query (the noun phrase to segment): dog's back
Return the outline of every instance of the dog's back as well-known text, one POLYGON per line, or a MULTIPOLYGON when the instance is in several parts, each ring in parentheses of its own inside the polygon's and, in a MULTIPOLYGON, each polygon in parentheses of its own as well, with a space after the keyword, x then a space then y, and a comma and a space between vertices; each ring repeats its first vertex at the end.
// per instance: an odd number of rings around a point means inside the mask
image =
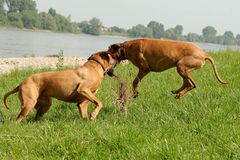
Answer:
POLYGON ((142 39, 138 39, 124 42, 124 46, 126 49, 127 54, 129 57, 131 53, 132 54, 143 53, 146 57, 147 55, 158 56, 163 56, 173 58, 179 58, 182 56, 184 56, 196 54, 205 54, 205 53, 201 48, 194 44, 189 42, 178 41, 174 40, 165 40, 157 39, 146 38, 142 39))

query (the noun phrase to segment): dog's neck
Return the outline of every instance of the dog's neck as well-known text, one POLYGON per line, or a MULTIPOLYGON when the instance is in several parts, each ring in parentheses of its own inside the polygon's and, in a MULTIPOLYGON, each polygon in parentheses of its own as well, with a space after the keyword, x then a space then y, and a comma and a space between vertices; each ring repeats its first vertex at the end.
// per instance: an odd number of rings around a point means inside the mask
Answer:
POLYGON ((97 59, 91 56, 91 57, 87 59, 90 60, 97 62, 102 68, 104 72, 105 75, 106 70, 103 64, 97 59))

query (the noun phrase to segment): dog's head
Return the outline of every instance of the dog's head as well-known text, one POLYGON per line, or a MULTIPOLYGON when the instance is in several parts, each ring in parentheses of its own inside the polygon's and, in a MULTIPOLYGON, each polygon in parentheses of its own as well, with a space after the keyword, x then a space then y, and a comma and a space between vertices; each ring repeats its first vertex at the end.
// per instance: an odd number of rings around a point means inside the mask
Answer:
POLYGON ((108 51, 111 52, 112 56, 113 56, 119 60, 119 61, 127 59, 124 46, 124 43, 115 43, 117 44, 113 44, 109 46, 108 51))
POLYGON ((111 52, 107 51, 101 51, 103 52, 98 52, 94 54, 91 55, 88 59, 88 60, 92 60, 100 64, 104 71, 106 73, 110 76, 114 76, 114 70, 115 66, 119 63, 119 61, 116 56, 112 55, 111 52))

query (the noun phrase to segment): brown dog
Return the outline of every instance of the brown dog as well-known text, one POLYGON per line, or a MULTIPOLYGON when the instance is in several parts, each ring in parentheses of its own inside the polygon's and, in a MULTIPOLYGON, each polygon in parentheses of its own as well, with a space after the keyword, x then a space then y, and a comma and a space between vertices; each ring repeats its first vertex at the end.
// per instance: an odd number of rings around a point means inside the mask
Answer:
POLYGON ((37 120, 41 117, 47 112, 51 105, 51 97, 64 101, 73 103, 77 103, 80 114, 82 118, 87 120, 89 119, 87 111, 88 103, 91 102, 95 104, 96 106, 91 115, 92 120, 96 118, 99 112, 102 107, 102 103, 95 95, 95 94, 101 83, 105 74, 113 75, 113 69, 119 61, 112 56, 110 52, 105 51, 93 54, 86 63, 76 69, 58 72, 47 72, 43 73, 35 74, 29 77, 22 81, 22 83, 15 88, 4 95, 4 105, 8 108, 6 100, 8 96, 14 93, 19 92, 19 97, 21 104, 22 109, 20 113, 17 118, 16 123, 19 123, 34 107, 37 111, 35 119, 37 120))
POLYGON ((204 65, 205 60, 209 60, 211 63, 216 77, 220 83, 224 84, 229 83, 220 79, 216 69, 216 66, 212 57, 211 57, 200 48, 192 43, 179 41, 170 40, 150 39, 137 39, 135 40, 127 41, 123 43, 114 44, 109 47, 109 51, 113 54, 117 56, 120 61, 127 59, 140 69, 137 76, 133 82, 133 89, 134 97, 138 97, 138 84, 142 78, 146 75, 151 71, 157 72, 161 72, 168 69, 176 66, 179 74, 183 79, 183 85, 178 89, 171 92, 176 95, 176 98, 180 98, 189 91, 197 87, 193 81, 190 76, 190 72, 195 69, 200 68, 204 65))

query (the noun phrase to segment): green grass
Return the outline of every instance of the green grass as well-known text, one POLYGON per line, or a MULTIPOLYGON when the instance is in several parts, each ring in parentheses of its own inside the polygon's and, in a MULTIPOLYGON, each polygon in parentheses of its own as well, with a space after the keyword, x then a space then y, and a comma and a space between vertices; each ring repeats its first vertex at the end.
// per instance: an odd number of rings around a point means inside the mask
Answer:
MULTIPOLYGON (((49 160, 64 159, 97 159, 101 160, 110 159, 129 159, 133 160, 146 159, 172 159, 201 160, 214 159, 218 160, 229 159, 240 159, 240 75, 239 71, 240 65, 240 53, 233 53, 229 50, 227 53, 213 54, 221 78, 232 81, 229 85, 223 85, 218 82, 215 77, 210 63, 206 62, 205 66, 198 70, 194 71, 192 76, 198 87, 193 90, 180 100, 176 100, 170 91, 181 86, 182 81, 175 68, 169 70, 161 73, 151 73, 144 78, 140 84, 139 91, 139 97, 129 102, 128 107, 128 116, 126 117, 121 113, 115 102, 117 98, 117 84, 115 80, 106 76, 97 95, 103 101, 104 105, 96 121, 86 122, 81 119, 75 104, 66 103, 55 100, 51 108, 40 121, 34 122, 35 111, 33 111, 22 121, 20 125, 15 125, 15 121, 16 117, 20 111, 19 101, 16 94, 9 97, 10 106, 10 110, 5 109, 1 103, 0 124, 0 159, 45 159, 49 160)), ((0 96, 2 99, 3 94, 14 87, 24 78, 34 73, 46 70, 29 71, 14 72, 8 75, 0 76, 0 96)), ((116 72, 122 79, 127 80, 130 89, 132 80, 136 77, 137 68, 130 64, 118 66, 116 72)), ((93 109, 94 105, 90 105, 89 112, 93 109)))

